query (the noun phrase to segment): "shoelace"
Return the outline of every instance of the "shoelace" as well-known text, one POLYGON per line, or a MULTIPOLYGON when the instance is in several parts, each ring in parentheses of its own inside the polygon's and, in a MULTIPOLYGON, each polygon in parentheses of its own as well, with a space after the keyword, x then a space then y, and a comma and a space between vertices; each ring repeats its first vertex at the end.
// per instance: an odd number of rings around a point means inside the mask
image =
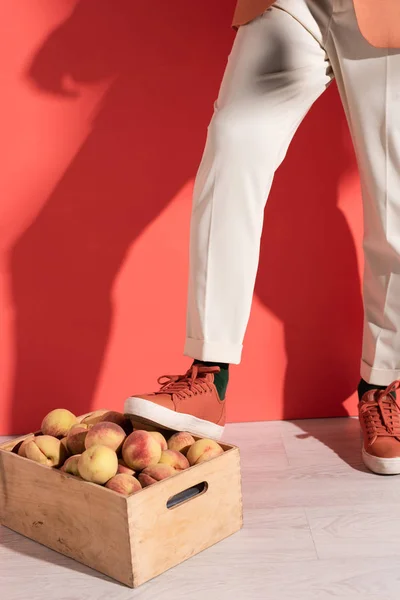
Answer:
POLYGON ((390 395, 390 391, 400 388, 400 380, 396 380, 384 390, 380 390, 374 394, 374 400, 363 400, 360 409, 360 415, 364 421, 369 441, 369 445, 373 444, 379 436, 392 437, 396 437, 400 440, 400 407, 394 398, 390 395))
POLYGON ((212 391, 211 381, 205 377, 206 374, 211 373, 216 373, 220 371, 220 367, 209 367, 198 365, 194 365, 183 375, 164 375, 158 378, 158 382, 161 386, 160 390, 156 392, 156 394, 173 393, 182 399, 191 396, 197 395, 208 391, 212 391), (166 382, 162 380, 166 378, 166 382))

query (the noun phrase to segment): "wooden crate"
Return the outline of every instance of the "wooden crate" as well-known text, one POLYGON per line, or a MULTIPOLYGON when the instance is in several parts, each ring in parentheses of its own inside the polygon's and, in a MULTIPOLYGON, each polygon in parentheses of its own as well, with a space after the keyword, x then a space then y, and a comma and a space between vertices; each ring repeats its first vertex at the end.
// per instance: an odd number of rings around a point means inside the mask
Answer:
POLYGON ((131 587, 136 587, 236 532, 242 527, 242 499, 239 448, 223 443, 224 454, 209 461, 192 467, 168 479, 159 482, 127 497, 101 486, 84 481, 58 470, 31 461, 12 452, 16 445, 28 436, 24 436, 0 445, 0 523, 9 528, 103 573, 131 587), (198 494, 168 508, 182 497, 177 495, 189 489, 198 494))

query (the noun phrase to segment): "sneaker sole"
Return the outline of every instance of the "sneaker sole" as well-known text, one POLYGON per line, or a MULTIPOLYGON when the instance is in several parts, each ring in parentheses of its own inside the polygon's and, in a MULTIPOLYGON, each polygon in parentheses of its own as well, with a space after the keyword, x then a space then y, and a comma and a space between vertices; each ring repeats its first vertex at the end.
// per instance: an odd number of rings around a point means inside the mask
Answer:
POLYGON ((124 413, 135 417, 139 417, 153 424, 177 431, 186 431, 196 436, 216 439, 220 439, 224 431, 224 427, 208 421, 201 419, 189 414, 179 413, 158 405, 148 400, 135 397, 129 397, 124 404, 124 413))
POLYGON ((362 451, 363 462, 368 469, 377 474, 386 475, 396 475, 400 474, 400 458, 380 458, 372 455, 367 452, 363 446, 362 451))

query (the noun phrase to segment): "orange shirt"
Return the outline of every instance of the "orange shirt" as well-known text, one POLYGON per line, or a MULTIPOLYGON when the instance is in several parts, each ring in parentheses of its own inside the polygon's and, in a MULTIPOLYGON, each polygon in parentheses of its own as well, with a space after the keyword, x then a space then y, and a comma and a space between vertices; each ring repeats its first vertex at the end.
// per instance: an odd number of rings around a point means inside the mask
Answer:
MULTIPOLYGON (((353 0, 358 21, 361 32, 366 39, 374 46, 384 48, 400 48, 400 0, 353 0)), ((247 23, 264 12, 268 8, 273 4, 274 0, 238 0, 237 3, 232 25, 235 28, 247 23)))

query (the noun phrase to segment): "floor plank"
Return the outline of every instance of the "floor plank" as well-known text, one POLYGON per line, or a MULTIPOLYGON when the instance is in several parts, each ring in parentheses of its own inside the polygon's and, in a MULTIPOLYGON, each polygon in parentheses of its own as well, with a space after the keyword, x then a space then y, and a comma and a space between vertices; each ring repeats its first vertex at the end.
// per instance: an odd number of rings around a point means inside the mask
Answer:
POLYGON ((311 508, 305 509, 318 556, 323 559, 347 557, 363 557, 373 559, 377 557, 392 556, 400 556, 400 519, 399 502, 392 505, 386 502, 381 506, 365 506, 361 505, 311 508))

